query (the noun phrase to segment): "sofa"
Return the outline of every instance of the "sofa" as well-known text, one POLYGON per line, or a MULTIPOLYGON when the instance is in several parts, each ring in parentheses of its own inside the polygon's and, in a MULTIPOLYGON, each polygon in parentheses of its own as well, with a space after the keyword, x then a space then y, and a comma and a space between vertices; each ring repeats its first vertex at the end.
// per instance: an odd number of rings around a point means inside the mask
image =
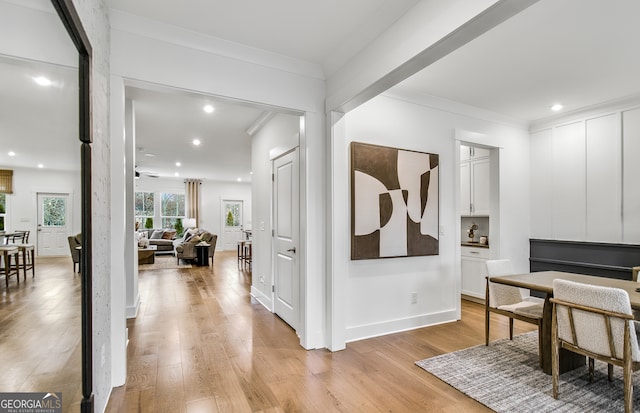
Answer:
POLYGON ((156 246, 156 254, 173 254, 174 250, 174 241, 176 237, 176 229, 143 229, 138 231, 138 236, 149 238, 149 246, 156 246))
POLYGON ((196 259, 196 250, 195 245, 202 242, 210 244, 208 258, 213 259, 215 249, 217 241, 217 235, 211 233, 205 230, 187 230, 183 237, 175 241, 175 255, 179 264, 180 259, 187 260, 191 260, 196 259))

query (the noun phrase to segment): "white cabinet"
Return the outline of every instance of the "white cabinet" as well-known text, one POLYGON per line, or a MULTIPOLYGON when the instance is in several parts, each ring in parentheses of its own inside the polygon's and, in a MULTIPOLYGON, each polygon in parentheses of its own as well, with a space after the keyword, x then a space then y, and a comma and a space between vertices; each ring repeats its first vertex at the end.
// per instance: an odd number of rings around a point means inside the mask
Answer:
POLYGON ((476 247, 467 247, 463 246, 461 249, 461 277, 462 275, 461 292, 464 295, 480 299, 485 299, 486 279, 486 262, 489 258, 490 251, 488 248, 476 247))
POLYGON ((489 216, 490 171, 489 150, 480 148, 467 147, 461 144, 460 151, 461 158, 460 167, 461 215, 466 216, 489 216))
POLYGON ((623 178, 623 186, 623 242, 628 243, 640 243, 640 200, 640 186, 637 182, 638 170, 638 159, 640 159, 640 108, 622 112, 623 138, 623 178))

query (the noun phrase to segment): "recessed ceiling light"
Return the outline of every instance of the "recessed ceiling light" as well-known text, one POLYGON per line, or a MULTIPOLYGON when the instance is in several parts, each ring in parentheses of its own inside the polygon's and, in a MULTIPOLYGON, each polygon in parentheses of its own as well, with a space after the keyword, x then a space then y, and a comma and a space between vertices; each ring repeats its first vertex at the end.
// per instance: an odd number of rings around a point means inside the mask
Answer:
POLYGON ((150 157, 155 157, 155 155, 151 153, 147 153, 143 156, 150 157))
POLYGON ((12 151, 9 151, 8 154, 11 158, 12 157, 16 155, 16 153, 12 151))
POLYGON ((38 164, 37 167, 40 168, 44 168, 44 165, 42 164, 38 164))
POLYGON ((563 105, 561 104, 554 104, 551 108, 551 110, 556 111, 561 111, 559 110, 563 109, 563 105))
POLYGON ((242 178, 237 178, 237 181, 240 182, 242 181, 242 178))
POLYGON ((40 76, 41 77, 37 77, 33 78, 35 82, 39 85, 44 86, 49 86, 52 84, 51 80, 48 79, 44 77, 40 76))
POLYGON ((175 163, 176 167, 180 167, 181 166, 181 162, 177 162, 175 163))
POLYGON ((195 139, 192 141, 193 145, 198 146, 202 143, 201 142, 199 139, 195 139))
POLYGON ((207 105, 203 107, 203 110, 207 113, 211 113, 215 111, 214 107, 210 105, 207 105))
POLYGON ((180 175, 178 174, 180 173, 176 172, 175 171, 174 176, 178 177, 180 175))

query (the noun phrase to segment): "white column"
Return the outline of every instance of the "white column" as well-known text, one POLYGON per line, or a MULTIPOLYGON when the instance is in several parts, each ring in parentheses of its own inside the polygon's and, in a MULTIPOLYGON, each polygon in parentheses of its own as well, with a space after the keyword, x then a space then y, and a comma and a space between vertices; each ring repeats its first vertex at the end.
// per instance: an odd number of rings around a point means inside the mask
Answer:
POLYGON ((126 383, 126 329, 125 308, 126 304, 125 295, 125 262, 122 258, 125 250, 124 240, 125 228, 125 187, 124 148, 124 85, 121 77, 112 76, 110 84, 111 90, 110 110, 111 150, 111 180, 111 204, 110 208, 111 218, 111 365, 111 377, 113 386, 120 386, 126 383))
POLYGON ((124 212, 125 232, 122 241, 124 248, 123 254, 124 258, 127 290, 126 293, 126 314, 127 318, 135 318, 139 307, 138 277, 137 254, 137 245, 134 245, 134 234, 135 230, 134 215, 134 195, 135 189, 134 185, 135 163, 135 103, 127 98, 125 101, 125 120, 124 129, 125 133, 124 146, 124 167, 126 179, 124 184, 121 189, 125 193, 124 206, 124 212))

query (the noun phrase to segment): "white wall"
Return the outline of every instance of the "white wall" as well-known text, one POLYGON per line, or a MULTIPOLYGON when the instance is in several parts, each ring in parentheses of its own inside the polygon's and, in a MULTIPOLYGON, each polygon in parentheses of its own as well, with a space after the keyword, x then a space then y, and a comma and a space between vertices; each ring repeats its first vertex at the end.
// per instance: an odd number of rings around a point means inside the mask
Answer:
POLYGON ((333 255, 335 264, 333 289, 346 291, 336 306, 344 309, 344 314, 334 315, 334 336, 350 341, 456 319, 460 304, 460 283, 459 256, 460 252, 459 211, 456 201, 458 186, 457 149, 454 138, 456 129, 474 131, 484 138, 476 143, 500 148, 500 237, 502 257, 512 259, 517 270, 528 268, 529 167, 528 160, 528 133, 522 128, 469 117, 423 105, 381 95, 345 115, 343 132, 334 133, 333 152, 333 202, 334 230, 333 255), (356 141, 439 154, 440 176, 440 254, 436 256, 350 261, 350 179, 348 151, 350 141, 356 141), (418 292, 418 304, 411 304, 411 292, 418 292))
POLYGON ((69 193, 70 199, 71 225, 69 229, 69 235, 80 232, 81 223, 80 204, 80 171, 55 171, 43 169, 23 168, 14 168, 13 185, 14 193, 7 196, 8 213, 6 223, 6 230, 31 230, 30 242, 37 243, 37 193, 69 193))
POLYGON ((630 102, 626 99, 577 114, 556 118, 552 122, 537 128, 531 133, 531 196, 532 202, 531 225, 533 238, 614 243, 640 243, 640 191, 636 183, 637 169, 637 160, 640 155, 640 101, 630 102))
POLYGON ((273 307, 271 287, 273 283, 272 270, 272 217, 271 213, 272 191, 272 154, 280 154, 299 145, 300 117, 291 115, 279 114, 254 135, 252 141, 252 167, 253 175, 252 198, 255 206, 252 213, 253 231, 252 270, 252 281, 251 294, 269 310, 273 311, 273 307))
POLYGON ((223 249, 222 236, 222 216, 223 214, 221 200, 243 200, 243 221, 245 229, 251 229, 252 213, 252 208, 251 183, 226 182, 218 181, 204 180, 201 186, 201 213, 200 226, 212 233, 218 235, 218 239, 216 249, 219 250, 223 249))
POLYGON ((14 56, 73 67, 78 67, 77 52, 63 26, 53 11, 38 10, 19 6, 14 3, 0 1, 0 53, 9 56, 14 56))

